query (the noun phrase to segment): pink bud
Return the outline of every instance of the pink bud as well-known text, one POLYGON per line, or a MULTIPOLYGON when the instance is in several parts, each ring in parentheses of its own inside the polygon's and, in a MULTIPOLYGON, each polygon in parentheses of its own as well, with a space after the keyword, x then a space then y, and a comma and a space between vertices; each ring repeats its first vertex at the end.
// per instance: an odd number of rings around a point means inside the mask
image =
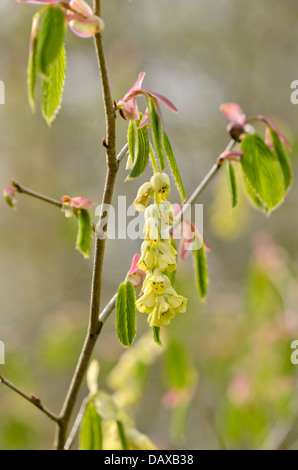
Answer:
POLYGON ((66 19, 68 23, 71 30, 78 36, 84 38, 90 38, 101 32, 105 27, 105 23, 100 17, 93 15, 87 18, 84 18, 76 13, 68 12, 66 14, 66 19))
MULTIPOLYGON (((159 100, 165 104, 168 108, 175 112, 178 112, 176 107, 168 99, 163 96, 159 94, 146 89, 141 88, 145 76, 145 72, 141 72, 136 83, 132 87, 117 104, 117 107, 120 111, 120 113, 124 119, 134 120, 138 120, 140 116, 138 108, 136 101, 136 97, 142 95, 153 99, 158 113, 161 115, 161 113, 158 101, 159 100)), ((147 123, 149 116, 147 109, 142 120, 139 127, 143 127, 147 123)))
POLYGON ((81 0, 71 0, 69 6, 72 11, 67 11, 66 15, 66 19, 68 23, 70 28, 74 33, 80 37, 84 38, 88 38, 92 37, 96 34, 102 32, 105 27, 104 21, 99 17, 93 14, 93 10, 85 1, 81 0))
POLYGON ((242 126, 244 126, 246 121, 246 117, 241 107, 236 103, 225 103, 220 106, 220 111, 232 122, 234 122, 242 126))
POLYGON ((221 164, 224 160, 233 161, 239 162, 239 158, 240 158, 245 154, 241 151, 225 151, 218 157, 217 162, 219 164, 221 164))
POLYGON ((247 122, 258 121, 260 121, 266 124, 267 128, 271 129, 276 132, 282 142, 291 150, 291 146, 288 140, 275 124, 268 118, 267 117, 262 115, 257 115, 259 116, 252 117, 247 120, 247 122))
POLYGON ((59 0, 17 0, 18 3, 37 4, 40 5, 56 5, 61 1, 59 0))
MULTIPOLYGON (((75 209, 90 209, 94 204, 89 199, 82 197, 76 197, 72 198, 68 201, 70 206, 71 207, 75 209)), ((64 198, 66 197, 68 196, 64 196, 64 198)))
POLYGON ((164 407, 168 409, 172 409, 176 407, 181 401, 181 394, 176 390, 172 390, 174 389, 167 391, 164 395, 162 400, 164 407))
POLYGON ((14 209, 16 208, 16 197, 17 189, 13 187, 8 187, 10 188, 5 188, 3 191, 3 195, 5 200, 10 207, 14 209))
POLYGON ((86 17, 89 17, 93 15, 93 13, 92 9, 85 1, 81 0, 71 0, 69 4, 69 5, 72 9, 76 11, 82 15, 86 17))
POLYGON ((141 255, 140 254, 136 254, 133 259, 131 267, 128 273, 128 276, 130 281, 135 288, 140 287, 142 286, 145 278, 145 272, 141 271, 137 265, 141 257, 141 255))
POLYGON ((239 375, 233 378, 229 385, 228 394, 230 399, 235 405, 242 406, 250 402, 252 398, 253 389, 251 379, 247 376, 243 374, 239 374, 239 375))

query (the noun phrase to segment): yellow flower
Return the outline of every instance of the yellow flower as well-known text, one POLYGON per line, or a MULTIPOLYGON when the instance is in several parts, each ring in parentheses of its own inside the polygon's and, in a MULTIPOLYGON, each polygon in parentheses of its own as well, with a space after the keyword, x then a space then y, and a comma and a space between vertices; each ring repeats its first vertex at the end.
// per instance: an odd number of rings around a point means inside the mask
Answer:
POLYGON ((150 246, 147 241, 143 241, 141 248, 141 251, 142 255, 137 265, 142 271, 153 270, 157 263, 156 255, 155 254, 155 250, 152 250, 150 246))
POLYGON ((151 240, 145 240, 142 245, 141 251, 142 255, 138 263, 139 268, 144 271, 152 270, 157 267, 161 272, 166 271, 173 272, 177 268, 176 257, 177 252, 172 246, 170 242, 165 241, 151 240))
POLYGON ((136 209, 140 212, 144 211, 148 204, 151 198, 153 197, 154 193, 153 189, 151 184, 147 182, 148 183, 145 183, 140 187, 138 191, 137 196, 133 204, 134 204, 136 209))
POLYGON ((187 300, 184 296, 178 295, 172 287, 170 287, 165 291, 164 296, 165 298, 171 307, 174 308, 176 313, 184 313, 186 310, 187 304, 187 300))
POLYGON ((156 255, 157 256, 158 264, 158 268, 159 268, 161 272, 166 270, 170 272, 171 272, 175 271, 177 267, 176 258, 177 253, 175 249, 172 247, 171 242, 164 241, 159 244, 157 250, 158 251, 156 255))
POLYGON ((150 217, 146 220, 145 224, 143 232, 144 232, 146 240, 147 239, 157 240, 159 237, 159 220, 152 217, 150 217))
POLYGON ((170 285, 169 279, 165 276, 157 273, 148 275, 147 284, 143 296, 137 301, 136 306, 140 312, 149 314, 148 323, 152 326, 160 327, 163 324, 168 325, 173 317, 174 318, 176 313, 184 313, 186 310, 187 300, 185 297, 178 295, 170 285))
POLYGON ((151 291, 144 293, 141 298, 137 300, 136 305, 138 309, 141 313, 151 313, 152 309, 154 309, 156 304, 157 297, 155 293, 151 291))
POLYGON ((163 324, 167 325, 169 324, 171 319, 175 318, 175 312, 173 308, 172 309, 166 301, 165 303, 163 296, 159 296, 161 297, 157 297, 156 306, 151 311, 151 312, 148 317, 148 322, 151 327, 155 326, 158 327, 162 326, 163 324))
POLYGON ((165 201, 160 204, 159 205, 159 215, 161 222, 161 226, 164 227, 168 225, 169 226, 173 225, 175 221, 174 214, 174 210, 172 205, 169 201, 165 201))
POLYGON ((170 288, 170 282, 169 278, 165 275, 161 274, 161 272, 157 269, 155 269, 153 273, 149 271, 144 282, 143 287, 144 292, 148 292, 151 291, 155 293, 155 295, 159 295, 164 293, 169 286, 170 288))
POLYGON ((165 201, 167 200, 169 195, 170 189, 170 181, 168 175, 165 173, 157 173, 151 178, 150 182, 154 191, 158 196, 160 202, 165 201))

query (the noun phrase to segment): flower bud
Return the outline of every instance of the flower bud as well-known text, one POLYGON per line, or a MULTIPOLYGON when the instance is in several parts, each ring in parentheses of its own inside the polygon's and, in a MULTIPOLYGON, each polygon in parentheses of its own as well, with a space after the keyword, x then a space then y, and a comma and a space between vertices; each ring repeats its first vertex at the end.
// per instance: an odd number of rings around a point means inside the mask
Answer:
POLYGON ((14 209, 16 208, 16 198, 15 196, 17 192, 17 189, 13 187, 8 187, 10 188, 5 188, 3 191, 3 195, 5 200, 10 207, 14 209))
POLYGON ((168 199, 170 188, 170 181, 168 175, 165 173, 157 173, 151 178, 150 182, 153 188, 154 192, 158 194, 160 201, 165 201, 168 199))
POLYGON ((236 122, 232 122, 228 124, 227 129, 227 130, 232 138, 233 139, 238 142, 242 141, 241 140, 241 135, 245 133, 245 131, 244 126, 236 122))

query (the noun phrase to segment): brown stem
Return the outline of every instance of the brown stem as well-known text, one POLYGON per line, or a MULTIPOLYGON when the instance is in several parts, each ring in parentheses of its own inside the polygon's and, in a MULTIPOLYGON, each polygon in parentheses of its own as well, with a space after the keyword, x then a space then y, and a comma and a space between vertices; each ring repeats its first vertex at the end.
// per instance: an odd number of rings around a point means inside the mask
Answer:
POLYGON ((41 400, 37 397, 34 395, 29 396, 24 392, 9 381, 3 376, 0 373, 0 383, 1 383, 17 393, 19 395, 28 401, 36 407, 52 420, 57 423, 59 422, 59 417, 43 406, 41 400))
MULTIPOLYGON (((102 275, 106 238, 96 238, 90 308, 89 325, 87 334, 83 348, 80 355, 76 369, 60 414, 60 419, 56 434, 54 448, 58 450, 63 450, 65 445, 68 427, 71 416, 77 400, 79 391, 83 381, 95 345, 103 324, 98 318, 100 306, 102 275)), ((117 174, 119 166, 116 156, 116 137, 115 114, 113 101, 111 95, 101 33, 95 36, 95 45, 101 78, 103 99, 105 108, 106 126, 106 153, 107 171, 104 191, 102 201, 102 206, 111 204, 117 174)), ((100 0, 94 0, 94 13, 100 17, 101 5, 100 0)), ((106 224, 102 230, 107 231, 106 224)))
POLYGON ((28 195, 35 198, 48 203, 56 206, 62 208, 63 205, 62 202, 49 197, 34 191, 25 187, 14 181, 12 181, 12 186, 16 188, 17 192, 28 195))

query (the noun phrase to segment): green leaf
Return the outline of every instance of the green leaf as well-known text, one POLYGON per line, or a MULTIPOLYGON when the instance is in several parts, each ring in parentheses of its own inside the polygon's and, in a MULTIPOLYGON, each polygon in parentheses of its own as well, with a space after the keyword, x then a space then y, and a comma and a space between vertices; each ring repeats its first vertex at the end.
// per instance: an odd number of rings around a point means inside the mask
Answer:
POLYGON ((186 199, 186 195, 182 180, 176 160, 169 140, 168 137, 164 131, 163 138, 164 147, 172 172, 173 176, 176 182, 177 187, 180 195, 181 202, 183 203, 186 199))
POLYGON ((193 250, 193 254, 195 267, 195 272, 197 289, 201 300, 205 300, 208 291, 209 279, 208 267, 207 256, 205 248, 203 244, 202 244, 201 248, 197 249, 198 250, 193 250))
POLYGON ((116 328, 118 337, 121 343, 125 346, 130 347, 134 339, 136 332, 136 297, 134 288, 130 281, 126 281, 120 285, 118 290, 116 304, 116 328))
POLYGON ((160 327, 153 326, 152 328, 153 336, 155 343, 159 345, 160 346, 162 346, 162 343, 160 337, 160 327))
POLYGON ((56 60, 62 48, 65 34, 65 17, 64 13, 60 7, 49 7, 46 11, 42 19, 40 26, 38 37, 37 62, 37 66, 40 73, 45 76, 49 76, 50 71, 50 67, 56 60))
POLYGON ((165 170, 165 160, 163 150, 163 139, 164 135, 163 130, 162 121, 156 109, 155 100, 151 98, 147 99, 151 123, 153 140, 156 152, 160 165, 161 172, 165 170))
POLYGON ((102 445, 103 439, 101 418, 97 413, 96 408, 93 402, 89 402, 87 406, 84 415, 81 425, 80 430, 80 434, 79 439, 80 443, 79 445, 80 449, 85 451, 90 450, 94 451, 97 450, 102 450, 102 445))
POLYGON ((235 208, 237 204, 238 199, 237 186, 235 171, 233 165, 229 162, 227 162, 227 170, 229 183, 229 187, 231 195, 231 200, 232 208, 235 208))
POLYGON ((166 360, 168 380, 171 388, 178 389, 182 389, 187 387, 189 383, 190 376, 189 375, 189 367, 188 363, 183 346, 179 342, 175 341, 171 341, 168 345, 166 351, 166 360))
POLYGON ((293 174, 291 164, 285 146, 281 140, 276 132, 272 129, 270 129, 270 132, 275 154, 279 163, 283 178, 285 190, 286 190, 291 186, 293 179, 293 174))
POLYGON ((58 56, 56 62, 51 65, 49 71, 48 80, 43 79, 42 84, 42 113, 48 125, 50 126, 54 120, 59 111, 61 103, 64 84, 65 80, 66 66, 66 56, 64 46, 62 46, 58 56))
MULTIPOLYGON (((37 81, 38 72, 37 67, 37 55, 38 41, 38 37, 37 33, 32 39, 31 49, 29 55, 28 65, 27 70, 27 80, 28 100, 32 111, 35 112, 35 93, 37 81)), ((36 28, 40 17, 40 12, 34 15, 32 23, 32 30, 36 28)))
POLYGON ((138 139, 137 126, 136 121, 131 120, 128 129, 127 139, 128 143, 129 153, 133 164, 134 163, 136 158, 137 158, 138 152, 138 139))
POLYGON ((78 231, 76 243, 76 249, 82 253, 85 258, 90 258, 90 248, 92 236, 92 230, 90 214, 88 210, 84 209, 77 210, 78 226, 78 231))
POLYGON ((122 422, 123 421, 118 420, 117 423, 117 428, 119 437, 121 442, 122 448, 122 449, 126 451, 129 450, 129 446, 126 435, 124 426, 122 422))
POLYGON ((253 205, 258 207, 261 210, 266 213, 268 212, 268 208, 258 197, 254 192, 248 180, 244 174, 243 173, 244 186, 249 200, 253 205))
POLYGON ((127 178, 127 180, 140 176, 144 171, 148 164, 149 158, 149 153, 150 147, 147 126, 140 129, 137 128, 141 121, 142 115, 138 121, 131 121, 129 128, 128 135, 128 140, 130 156, 133 164, 132 170, 127 178))
MULTIPOLYGON (((266 144, 258 135, 254 134, 255 135, 247 135, 243 141, 241 150, 244 152, 241 162, 242 169, 246 179, 256 197, 261 203, 263 210, 269 213, 279 205, 283 201, 285 194, 284 186, 279 171, 276 159, 274 155, 266 144)), ((251 198, 251 191, 248 191, 248 194, 251 198)), ((255 203, 255 197, 251 201, 255 203)), ((261 207, 258 203, 256 207, 261 207)))

